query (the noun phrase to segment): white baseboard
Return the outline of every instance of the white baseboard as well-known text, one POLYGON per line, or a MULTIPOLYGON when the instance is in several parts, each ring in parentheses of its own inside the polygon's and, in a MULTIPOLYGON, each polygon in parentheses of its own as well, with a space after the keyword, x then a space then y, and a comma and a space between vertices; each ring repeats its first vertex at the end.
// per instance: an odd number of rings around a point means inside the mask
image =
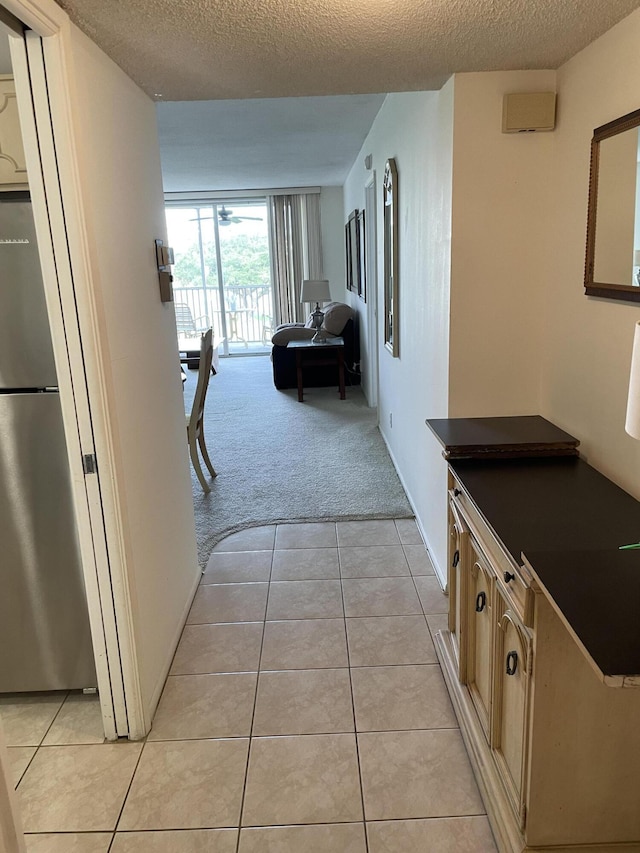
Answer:
POLYGON ((435 553, 431 546, 423 524, 420 518, 408 487, 400 470, 390 445, 384 432, 379 428, 388 452, 397 474, 403 487, 410 505, 414 513, 417 525, 427 549, 435 570, 435 574, 442 589, 445 594, 448 592, 447 587, 447 570, 441 567, 435 557, 435 553))

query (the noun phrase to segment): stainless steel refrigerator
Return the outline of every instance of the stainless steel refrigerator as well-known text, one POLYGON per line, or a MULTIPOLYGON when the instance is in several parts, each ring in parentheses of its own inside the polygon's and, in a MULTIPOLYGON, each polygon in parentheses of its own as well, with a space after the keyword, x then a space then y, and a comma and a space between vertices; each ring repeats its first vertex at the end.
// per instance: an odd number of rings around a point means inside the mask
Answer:
POLYGON ((28 192, 0 192, 0 693, 95 687, 95 668, 73 508, 69 469, 53 354, 32 211, 28 192))

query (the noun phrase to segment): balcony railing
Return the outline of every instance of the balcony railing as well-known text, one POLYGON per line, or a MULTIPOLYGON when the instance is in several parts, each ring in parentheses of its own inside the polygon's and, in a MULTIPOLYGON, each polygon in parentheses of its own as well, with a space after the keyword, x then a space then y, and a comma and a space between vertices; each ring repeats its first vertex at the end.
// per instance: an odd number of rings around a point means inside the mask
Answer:
POLYGON ((174 303, 188 305, 198 331, 212 326, 214 331, 214 339, 219 341, 226 337, 228 346, 234 351, 262 349, 270 346, 274 326, 272 290, 270 285, 246 285, 226 287, 224 292, 226 331, 223 327, 220 294, 218 288, 184 287, 174 285, 174 303))

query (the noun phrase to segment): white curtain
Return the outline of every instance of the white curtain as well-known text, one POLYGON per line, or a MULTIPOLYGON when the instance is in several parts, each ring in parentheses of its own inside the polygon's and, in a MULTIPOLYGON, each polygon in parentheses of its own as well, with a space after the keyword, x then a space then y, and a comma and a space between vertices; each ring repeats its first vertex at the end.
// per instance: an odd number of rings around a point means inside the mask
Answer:
POLYGON ((272 271, 274 287, 276 323, 303 322, 306 318, 304 309, 300 301, 301 283, 306 278, 323 279, 320 216, 320 193, 270 196, 269 225, 272 271))

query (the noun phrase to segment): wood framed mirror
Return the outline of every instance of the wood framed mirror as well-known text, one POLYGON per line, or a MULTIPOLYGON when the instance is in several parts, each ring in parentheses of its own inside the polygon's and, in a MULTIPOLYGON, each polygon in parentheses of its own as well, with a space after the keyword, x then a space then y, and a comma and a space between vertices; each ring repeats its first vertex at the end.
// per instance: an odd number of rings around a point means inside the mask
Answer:
POLYGON ((639 143, 640 109, 594 129, 591 147, 591 166, 590 173, 585 271, 585 295, 640 302, 640 194, 639 143))
POLYGON ((399 357, 398 318, 398 208, 397 202, 398 178, 395 159, 391 158, 386 162, 383 183, 383 215, 384 237, 384 336, 385 348, 395 357, 399 357))

